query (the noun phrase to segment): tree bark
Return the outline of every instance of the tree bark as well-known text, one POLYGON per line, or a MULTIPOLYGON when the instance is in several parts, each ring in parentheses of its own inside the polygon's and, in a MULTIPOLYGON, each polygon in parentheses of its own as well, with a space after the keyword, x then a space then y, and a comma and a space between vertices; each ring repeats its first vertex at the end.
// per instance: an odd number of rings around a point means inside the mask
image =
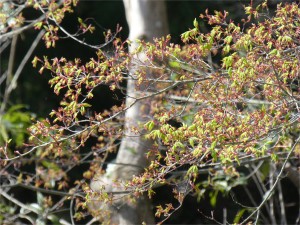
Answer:
MULTIPOLYGON (((91 184, 91 188, 96 191, 104 184, 106 191, 122 191, 122 187, 114 187, 113 182, 117 180, 122 183, 131 180, 134 175, 139 175, 149 163, 145 155, 151 146, 151 142, 143 138, 143 133, 141 125, 149 117, 150 105, 150 100, 147 99, 139 101, 126 111, 125 116, 125 130, 116 159, 116 164, 110 172, 103 176, 95 179, 91 184), (132 131, 133 126, 140 131, 139 134, 132 131)), ((156 1, 150 0, 123 0, 125 8, 126 16, 130 31, 129 38, 132 42, 129 51, 133 51, 137 46, 136 39, 141 39, 147 41, 152 41, 154 37, 159 37, 168 34, 168 29, 166 9, 164 1, 160 0, 156 1)), ((155 223, 150 201, 145 195, 138 198, 133 202, 128 200, 124 195, 122 199, 118 194, 118 200, 114 201, 114 209, 110 208, 112 215, 111 214, 112 223, 125 225, 128 224, 142 224, 143 221, 147 224, 153 224, 155 223)), ((141 93, 143 87, 138 87, 133 79, 129 77, 127 87, 126 105, 129 106, 140 96, 136 93, 141 93)), ((133 77, 136 70, 133 65, 129 72, 133 77)), ((138 57, 140 61, 143 58, 142 53, 138 57)))
MULTIPOLYGON (((133 51, 137 47, 135 41, 137 39, 142 39, 146 41, 152 41, 153 37, 160 37, 168 33, 166 10, 164 1, 143 0, 123 0, 124 3, 127 21, 130 29, 129 40, 133 41, 129 51, 133 51)), ((150 108, 150 104, 149 100, 144 100, 138 102, 132 107, 126 111, 125 118, 125 136, 123 137, 116 161, 118 163, 133 165, 131 170, 124 173, 120 176, 131 179, 132 175, 136 175, 143 171, 143 170, 147 165, 147 159, 145 158, 145 154, 149 148, 149 141, 145 141, 142 136, 131 131, 131 127, 140 127, 141 124, 146 121, 146 117, 148 117, 150 108)), ((129 106, 134 102, 140 92, 142 87, 137 87, 136 82, 129 77, 127 85, 127 92, 126 105, 129 106)), ((134 76, 135 70, 133 66, 129 72, 134 76)), ((139 61, 143 58, 142 53, 139 54, 139 61)))

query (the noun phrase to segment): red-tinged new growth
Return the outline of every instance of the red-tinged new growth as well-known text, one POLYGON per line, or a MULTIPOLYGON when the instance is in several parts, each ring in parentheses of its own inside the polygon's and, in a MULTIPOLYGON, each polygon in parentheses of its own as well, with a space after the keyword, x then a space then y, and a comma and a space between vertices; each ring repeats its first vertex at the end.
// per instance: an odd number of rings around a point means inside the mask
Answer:
MULTIPOLYGON (((43 74, 50 71, 53 77, 49 82, 55 93, 62 98, 59 108, 50 113, 51 119, 36 124, 30 128, 32 143, 40 147, 36 154, 40 157, 60 160, 70 166, 81 163, 85 156, 81 151, 86 143, 93 144, 87 157, 92 157, 89 170, 83 172, 83 177, 87 180, 91 179, 95 173, 103 173, 105 161, 109 154, 117 151, 118 143, 124 132, 123 128, 124 112, 140 100, 151 99, 146 107, 149 112, 146 123, 131 128, 134 134, 153 140, 153 146, 145 153, 151 162, 140 176, 134 176, 130 182, 115 184, 138 196, 147 191, 149 198, 156 193, 152 189, 162 184, 174 185, 173 193, 178 202, 178 208, 169 203, 164 206, 157 206, 156 216, 167 218, 180 207, 187 193, 194 193, 201 197, 206 188, 220 188, 214 176, 225 176, 229 185, 221 189, 227 191, 238 184, 237 179, 240 175, 236 168, 252 160, 269 158, 280 160, 295 149, 291 143, 297 143, 295 137, 299 132, 299 88, 300 10, 297 4, 279 5, 273 18, 267 14, 266 3, 255 7, 245 7, 247 18, 241 25, 229 20, 227 12, 216 12, 211 16, 208 11, 199 17, 212 27, 210 32, 203 34, 196 18, 193 28, 181 35, 183 46, 170 43, 170 36, 155 39, 154 43, 140 41, 135 53, 131 54, 127 53, 127 43, 115 38, 113 44, 115 52, 109 55, 98 48, 96 52, 97 56, 84 63, 79 59, 72 60, 63 58, 43 59, 36 58, 32 61, 34 66, 42 64, 39 72, 43 74), (121 105, 102 112, 93 111, 92 100, 97 95, 95 91, 102 85, 108 85, 111 91, 123 90, 123 82, 129 79, 136 80, 141 91, 130 106, 121 105), (199 180, 200 170, 212 168, 205 182, 199 180)), ((53 187, 57 181, 61 188, 66 187, 67 174, 62 170, 63 164, 54 164, 49 167, 53 171, 46 176, 42 169, 40 175, 36 181, 36 186, 53 187), (54 183, 47 182, 50 178, 54 183), (54 179, 55 174, 59 176, 54 179)), ((58 27, 47 26, 44 39, 47 47, 53 47, 58 38, 58 27)), ((106 193, 104 189, 98 198, 109 203, 116 198, 112 193, 106 193)), ((98 195, 83 182, 79 183, 84 186, 88 201, 98 195)), ((57 24, 64 17, 48 13, 47 18, 57 24)), ((94 30, 79 20, 83 32, 94 30)), ((37 24, 36 28, 41 28, 42 24, 37 24)), ((81 201, 77 206, 83 206, 81 201)), ((113 38, 110 33, 108 39, 113 38)))

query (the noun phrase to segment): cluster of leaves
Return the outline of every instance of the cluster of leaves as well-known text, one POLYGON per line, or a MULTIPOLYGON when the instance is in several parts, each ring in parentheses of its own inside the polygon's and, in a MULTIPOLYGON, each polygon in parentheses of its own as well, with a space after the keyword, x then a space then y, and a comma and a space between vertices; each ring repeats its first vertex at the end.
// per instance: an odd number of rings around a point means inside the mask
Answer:
POLYGON ((44 37, 48 47, 52 44, 54 44, 52 38, 57 39, 57 32, 59 29, 55 26, 51 25, 49 21, 54 21, 58 26, 62 21, 66 12, 73 12, 72 6, 76 6, 78 2, 77 0, 71 1, 35 1, 31 0, 21 1, 12 1, 0 0, 0 22, 1 20, 0 32, 7 36, 13 31, 22 32, 20 31, 33 26, 39 29, 42 27, 46 29, 47 33, 44 37), (40 16, 33 20, 32 19, 28 20, 23 16, 23 12, 29 8, 33 8, 42 14, 40 16), (47 42, 52 43, 49 45, 47 42))
MULTIPOLYGON (((33 224, 37 223, 42 224, 46 224, 50 221, 56 224, 64 223, 63 219, 57 218, 53 212, 64 206, 64 202, 68 201, 68 197, 77 195, 78 199, 83 199, 82 195, 75 193, 78 188, 65 190, 69 187, 69 178, 67 173, 77 165, 80 159, 78 155, 67 150, 77 145, 70 140, 66 139, 64 143, 59 144, 54 154, 51 154, 53 149, 58 143, 55 138, 57 130, 52 130, 53 128, 45 121, 38 121, 35 128, 42 132, 41 138, 37 142, 28 140, 29 134, 27 129, 32 123, 35 115, 27 112, 26 107, 22 105, 17 105, 7 108, 9 95, 16 86, 20 68, 23 68, 39 40, 42 36, 47 48, 55 46, 55 42, 63 36, 71 36, 76 40, 81 35, 88 32, 93 32, 93 27, 84 23, 85 22, 78 18, 79 26, 78 34, 71 34, 61 26, 61 23, 67 13, 73 12, 72 8, 76 5, 78 1, 5 1, 0 1, 0 12, 1 52, 10 44, 12 38, 16 40, 16 36, 20 33, 33 27, 38 30, 41 30, 35 41, 24 58, 16 73, 13 71, 4 72, 0 83, 6 80, 6 85, 2 90, 4 93, 1 98, 0 121, 0 150, 1 166, 0 181, 1 185, 0 192, 0 210, 2 213, 0 219, 0 223, 11 224, 15 224, 22 219, 33 224), (17 197, 12 196, 9 192, 13 189, 11 188, 17 188, 12 191, 17 193, 19 189, 29 189, 37 194, 37 203, 30 203, 26 204, 17 197), (61 201, 52 202, 52 196, 63 196, 61 201), (58 190, 53 192, 48 192, 49 189, 58 190), (61 156, 58 161, 54 159, 61 156), (41 193, 48 193, 46 196, 41 193), (63 149, 62 153, 59 152, 63 149)), ((22 198, 26 198, 24 194, 22 198)))
POLYGON ((298 56, 299 42, 299 22, 298 18, 300 11, 297 4, 283 6, 279 5, 273 18, 259 12, 260 8, 266 8, 265 3, 256 8, 246 7, 246 12, 249 16, 242 25, 227 20, 227 13, 216 12, 215 15, 200 15, 214 28, 208 33, 200 33, 196 19, 194 23, 194 28, 182 34, 182 40, 186 44, 181 50, 178 46, 168 45, 162 40, 152 44, 142 44, 151 65, 162 80, 171 82, 172 91, 165 92, 166 98, 175 95, 181 97, 183 103, 178 106, 167 107, 154 114, 154 120, 148 122, 145 127, 150 133, 146 136, 156 141, 157 145, 148 154, 155 158, 144 174, 133 179, 130 185, 139 187, 143 191, 147 191, 160 182, 164 182, 168 174, 185 165, 190 166, 185 175, 194 191, 199 191, 195 187, 200 168, 215 165, 224 166, 224 171, 234 176, 238 175, 231 168, 233 161, 242 164, 253 158, 267 156, 277 161, 280 153, 291 150, 292 146, 283 144, 291 128, 297 136, 299 128, 299 114, 297 105, 299 100, 299 60, 298 56), (169 121, 175 119, 183 123, 179 128, 171 125, 169 121), (167 58, 170 64, 154 64, 153 59, 163 60, 167 58), (252 22, 252 18, 263 20, 257 24, 252 22), (166 149, 163 153, 160 149, 159 141, 166 149), (183 119, 188 114, 190 115, 189 122, 183 119), (174 80, 170 80, 174 73, 178 74, 174 80), (193 83, 190 89, 186 82, 193 83), (174 91, 174 84, 180 87, 174 91))
MULTIPOLYGON (((49 114, 53 119, 38 122, 30 128, 32 148, 27 147, 16 158, 35 152, 34 158, 38 158, 38 175, 27 179, 27 183, 40 187, 66 189, 73 193, 67 174, 70 170, 92 158, 89 170, 84 172, 76 184, 75 190, 83 189, 88 195, 92 192, 85 183, 86 179, 92 178, 95 173, 101 173, 104 162, 109 152, 116 150, 116 141, 122 137, 123 132, 121 123, 125 111, 141 100, 147 99, 150 106, 149 120, 140 127, 134 127, 137 134, 147 131, 146 138, 153 140, 154 144, 147 154, 151 163, 142 175, 135 177, 125 185, 128 190, 134 190, 137 194, 147 192, 151 198, 157 184, 168 184, 175 185, 174 194, 180 205, 188 193, 195 192, 200 198, 209 186, 217 191, 228 191, 233 187, 244 182, 235 166, 247 163, 254 158, 270 158, 280 160, 294 150, 299 138, 286 145, 286 140, 291 138, 290 133, 297 134, 299 129, 299 114, 298 110, 299 92, 299 26, 300 10, 297 4, 279 5, 273 18, 259 10, 267 10, 265 3, 255 8, 246 8, 247 18, 239 25, 227 19, 227 13, 216 12, 212 16, 208 12, 200 17, 213 27, 209 33, 201 33, 197 20, 194 21, 194 28, 182 34, 183 47, 169 43, 170 36, 155 40, 154 43, 139 42, 139 46, 133 54, 126 53, 127 43, 115 38, 113 44, 115 51, 112 56, 97 48, 96 56, 83 64, 80 59, 68 60, 64 58, 40 59, 36 57, 33 61, 33 65, 42 64, 40 72, 50 71, 53 77, 49 82, 56 94, 62 96, 61 106, 49 114), (131 105, 114 106, 109 112, 93 112, 90 102, 97 88, 101 85, 109 85, 111 90, 122 89, 121 82, 129 79, 136 81, 138 96, 131 105), (211 171, 205 183, 199 180, 200 170, 212 168, 223 169, 219 172, 211 171), (179 182, 184 179, 184 188, 180 188, 179 182), (178 177, 175 172, 185 167, 178 177), (89 142, 93 142, 93 147, 86 147, 89 142), (254 23, 259 17, 262 22, 254 23), (132 75, 132 67, 137 68, 132 75), (172 121, 176 121, 178 126, 173 125, 172 121), (143 60, 138 60, 142 53, 143 60)), ((47 47, 54 47, 58 37, 58 27, 47 26, 45 39, 47 47)), ((168 217, 175 208, 170 203, 165 206, 158 206, 156 215, 168 217)), ((55 23, 63 18, 59 14, 53 15, 47 17, 55 23)), ((77 207, 86 208, 81 196, 77 196, 77 207)), ((82 25, 82 29, 92 31, 90 26, 82 25)), ((37 29, 48 21, 36 24, 37 29)), ((83 214, 77 213, 77 218, 82 218, 83 214)), ((112 38, 110 32, 106 38, 112 38)), ((103 193, 104 197, 108 198, 107 193, 103 193)))
MULTIPOLYGON (((25 107, 22 105, 16 105, 11 107, 1 116, 0 125, 0 135, 1 133, 0 140, 0 145, 4 147, 5 143, 10 142, 10 140, 13 136, 13 142, 16 147, 18 147, 22 146, 26 139, 26 136, 28 136, 27 132, 27 128, 31 125, 32 121, 33 115, 28 112, 24 112, 20 111, 25 107)), ((10 153, 10 157, 12 156, 10 153)))
MULTIPOLYGON (((43 38, 47 47, 53 46, 55 45, 55 41, 59 39, 58 32, 63 28, 59 26, 67 12, 73 12, 72 7, 77 5, 77 1, 34 1, 30 0, 26 1, 8 1, 2 0, 0 3, 0 19, 1 21, 0 32, 4 34, 0 37, 1 41, 2 51, 10 44, 12 36, 16 41, 16 36, 21 32, 34 26, 36 30, 43 28, 47 31, 40 34, 44 34, 43 38), (37 18, 24 18, 23 13, 32 10, 33 7, 36 11, 32 13, 37 18)), ((16 88, 16 82, 19 76, 19 70, 24 67, 26 61, 30 55, 25 57, 15 74, 9 69, 3 73, 3 79, 1 85, 6 76, 6 83, 7 87, 3 86, 5 88, 1 103, 0 124, 1 122, 1 137, 0 142, 3 147, 11 138, 15 139, 10 143, 18 147, 19 147, 26 142, 25 134, 27 129, 31 124, 31 119, 33 119, 34 115, 28 112, 24 112, 25 106, 19 105, 14 106, 6 110, 7 101, 13 89, 16 88)), ((93 27, 85 25, 81 20, 80 25, 85 26, 82 32, 92 31, 93 27)), ((9 67, 14 63, 12 58, 9 67)))
POLYGON ((2 33, 6 33, 9 29, 13 29, 14 28, 19 27, 23 24, 24 20, 24 17, 22 17, 22 13, 20 13, 20 9, 18 7, 22 8, 18 4, 10 1, 1 0, 0 3, 0 21, 1 23, 0 28, 0 32, 2 33), (18 10, 15 9, 18 8, 18 10))

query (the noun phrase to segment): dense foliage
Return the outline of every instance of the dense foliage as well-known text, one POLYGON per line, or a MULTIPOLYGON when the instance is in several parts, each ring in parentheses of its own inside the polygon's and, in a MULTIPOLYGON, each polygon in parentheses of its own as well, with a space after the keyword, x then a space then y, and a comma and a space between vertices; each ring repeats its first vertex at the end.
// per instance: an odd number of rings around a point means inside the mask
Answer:
MULTIPOLYGON (((48 119, 36 121, 30 128, 30 141, 21 148, 19 142, 24 140, 23 134, 14 135, 18 151, 12 151, 6 138, 6 145, 0 148, 1 161, 8 180, 18 186, 26 186, 38 192, 37 200, 39 205, 25 205, 10 197, 4 190, 0 189, 1 195, 22 208, 21 214, 27 215, 26 210, 43 215, 38 218, 46 223, 47 219, 57 223, 59 216, 55 211, 71 199, 71 209, 75 203, 76 212, 74 218, 80 220, 84 218, 90 202, 97 200, 109 204, 120 197, 131 200, 145 192, 150 198, 155 197, 156 188, 162 185, 172 186, 173 195, 177 202, 157 206, 155 215, 163 222, 170 217, 173 212, 180 208, 188 195, 195 195, 200 202, 210 191, 211 204, 215 206, 218 193, 229 193, 237 185, 245 185, 252 175, 242 171, 250 165, 269 165, 268 172, 277 165, 279 169, 277 175, 269 185, 263 189, 263 195, 258 205, 252 207, 242 207, 243 202, 239 205, 241 209, 230 223, 249 223, 269 220, 260 216, 261 211, 279 186, 280 180, 287 165, 299 157, 299 76, 300 10, 297 4, 279 4, 274 16, 270 15, 266 2, 256 6, 252 5, 245 7, 246 17, 239 23, 229 20, 227 12, 216 12, 212 15, 207 11, 199 19, 211 26, 210 32, 202 32, 197 18, 193 22, 193 28, 181 35, 182 45, 172 44, 170 36, 160 38, 151 43, 139 41, 135 53, 128 53, 127 48, 133 44, 116 37, 120 27, 113 33, 109 31, 105 33, 106 43, 102 45, 91 45, 78 38, 81 34, 94 31, 94 27, 85 23, 79 18, 79 31, 74 35, 69 33, 60 25, 65 12, 71 12, 70 2, 65 1, 61 9, 54 1, 49 6, 46 2, 33 6, 40 8, 47 7, 46 19, 35 23, 36 30, 44 27, 46 32, 43 37, 47 47, 55 47, 60 32, 95 50, 95 56, 86 62, 79 58, 71 59, 62 58, 35 57, 32 62, 34 67, 39 67, 39 73, 53 75, 49 82, 55 94, 61 98, 60 107, 52 111, 48 119), (96 192, 89 187, 90 180, 108 171, 113 166, 111 160, 118 149, 118 144, 124 133, 124 112, 135 104, 142 101, 143 106, 140 110, 146 114, 145 123, 130 128, 137 135, 142 135, 153 143, 151 149, 145 153, 150 161, 149 165, 140 176, 136 176, 129 182, 114 181, 120 193, 106 193, 104 185, 102 191, 96 192), (137 96, 130 105, 121 104, 100 112, 93 109, 93 99, 102 97, 96 90, 106 84, 112 92, 119 90, 124 92, 126 80, 133 80, 138 83, 137 96), (10 167, 23 167, 19 160, 26 162, 35 161, 34 177, 20 169, 17 173, 9 174, 10 167), (69 177, 68 172, 82 165, 76 178, 69 177), (110 43, 114 52, 105 52, 102 47, 110 43), (57 195, 65 196, 58 200, 52 196, 57 195)), ((3 115, 1 121, 23 120, 28 124, 28 115, 9 113, 10 117, 3 115)), ((97 212, 92 212, 94 216, 98 216, 97 212)), ((6 132, 3 127, 0 132, 6 132)))

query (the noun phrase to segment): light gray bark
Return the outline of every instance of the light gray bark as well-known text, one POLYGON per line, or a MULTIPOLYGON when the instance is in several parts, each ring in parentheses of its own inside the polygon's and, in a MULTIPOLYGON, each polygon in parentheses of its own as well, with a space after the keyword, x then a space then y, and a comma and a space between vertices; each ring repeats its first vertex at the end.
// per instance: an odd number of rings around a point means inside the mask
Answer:
MULTIPOLYGON (((153 37, 160 37, 168 33, 167 19, 164 1, 142 0, 123 0, 125 8, 126 16, 130 30, 129 39, 133 41, 130 51, 134 50, 136 46, 134 41, 137 39, 142 39, 148 41, 152 41, 153 37)), ((125 117, 126 121, 125 126, 125 135, 122 141, 116 161, 117 163, 128 164, 132 164, 134 165, 129 172, 126 170, 126 174, 122 174, 121 177, 126 177, 130 178, 134 175, 138 174, 146 167, 147 163, 145 156, 145 154, 149 148, 149 143, 135 133, 130 131, 130 128, 135 127, 139 127, 145 120, 149 113, 150 107, 150 100, 138 101, 134 106, 127 110, 125 117)), ((135 98, 139 97, 138 94, 141 90, 136 85, 134 80, 128 79, 126 104, 127 106, 131 105, 135 98)), ((135 68, 133 67, 130 72, 133 76, 135 68)), ((142 53, 138 56, 140 61, 143 58, 142 53)))
MULTIPOLYGON (((109 174, 96 178, 91 184, 92 190, 99 190, 100 186, 104 185, 106 191, 122 191, 122 187, 114 187, 113 183, 116 179, 120 182, 125 182, 132 179, 132 175, 139 175, 144 169, 148 165, 148 161, 145 155, 151 146, 151 142, 143 139, 141 125, 149 115, 150 105, 150 100, 145 99, 136 103, 126 111, 125 118, 125 130, 116 160, 116 164, 109 174), (138 128, 141 132, 138 134, 131 130, 132 126, 138 128)), ((133 51, 136 47, 135 39, 142 39, 146 41, 152 41, 153 37, 160 37, 166 35, 168 32, 167 15, 164 1, 142 0, 123 0, 126 12, 126 16, 130 31, 129 38, 133 43, 128 51, 133 51)), ((147 224, 154 224, 154 219, 153 212, 149 199, 145 196, 138 198, 135 203, 126 200, 125 196, 118 195, 115 199, 119 199, 114 202, 114 211, 111 207, 112 213, 112 223, 119 224, 142 224, 143 221, 147 224)), ((127 91, 126 106, 131 105, 135 98, 139 97, 137 93, 141 93, 141 88, 138 88, 134 80, 129 79, 127 85, 127 91)), ((134 75, 135 69, 133 65, 129 72, 134 75)), ((142 53, 138 57, 140 61, 143 58, 142 53)), ((93 206, 94 210, 97 205, 93 206)))

